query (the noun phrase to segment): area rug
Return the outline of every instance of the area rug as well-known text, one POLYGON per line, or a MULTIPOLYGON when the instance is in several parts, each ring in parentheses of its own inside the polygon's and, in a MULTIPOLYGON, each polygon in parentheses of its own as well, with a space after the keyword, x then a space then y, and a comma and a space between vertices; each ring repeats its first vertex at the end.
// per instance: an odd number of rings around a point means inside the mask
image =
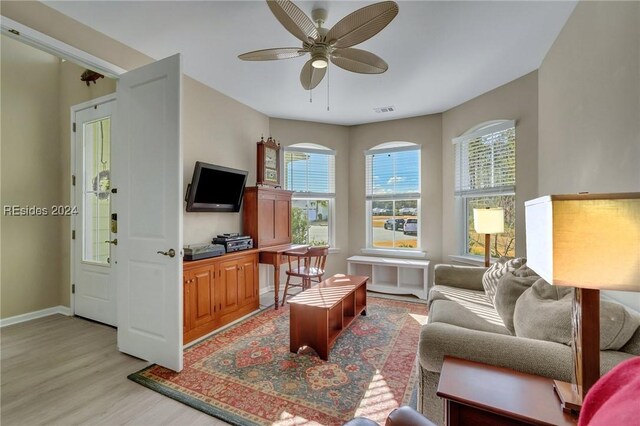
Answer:
POLYGON ((289 306, 276 311, 272 309, 265 310, 185 350, 184 357, 184 368, 179 374, 155 365, 132 374, 128 378, 160 393, 234 425, 339 425, 356 416, 363 416, 383 424, 388 413, 396 407, 408 404, 416 382, 416 357, 420 327, 426 321, 427 307, 421 304, 377 298, 369 296, 367 302, 367 315, 358 317, 337 339, 330 353, 328 362, 320 360, 312 351, 307 354, 289 353, 289 306))

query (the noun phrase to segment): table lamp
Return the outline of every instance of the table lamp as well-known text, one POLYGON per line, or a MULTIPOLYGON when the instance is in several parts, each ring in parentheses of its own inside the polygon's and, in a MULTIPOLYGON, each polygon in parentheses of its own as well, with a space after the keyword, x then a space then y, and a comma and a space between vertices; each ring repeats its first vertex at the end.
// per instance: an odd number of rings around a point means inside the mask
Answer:
POLYGON ((485 234, 485 253, 484 266, 488 268, 490 259, 490 234, 504 233, 504 212, 503 208, 487 208, 489 207, 481 209, 473 209, 474 217, 474 229, 479 234, 485 234))
POLYGON ((572 328, 575 383, 570 385, 556 380, 554 386, 565 410, 579 411, 583 398, 600 376, 600 290, 640 291, 640 193, 549 195, 526 202, 527 265, 550 284, 574 287, 574 295, 572 307, 572 328))

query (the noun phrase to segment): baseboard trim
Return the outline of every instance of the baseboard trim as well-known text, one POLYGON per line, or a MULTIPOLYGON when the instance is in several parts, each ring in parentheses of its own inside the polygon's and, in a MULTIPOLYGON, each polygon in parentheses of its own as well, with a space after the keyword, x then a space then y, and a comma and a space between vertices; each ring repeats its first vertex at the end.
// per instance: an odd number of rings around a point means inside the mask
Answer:
POLYGON ((70 308, 65 306, 60 305, 54 307, 48 308, 41 310, 18 315, 11 317, 0 319, 0 328, 7 326, 24 322, 56 314, 61 314, 67 316, 71 316, 72 314, 70 308))

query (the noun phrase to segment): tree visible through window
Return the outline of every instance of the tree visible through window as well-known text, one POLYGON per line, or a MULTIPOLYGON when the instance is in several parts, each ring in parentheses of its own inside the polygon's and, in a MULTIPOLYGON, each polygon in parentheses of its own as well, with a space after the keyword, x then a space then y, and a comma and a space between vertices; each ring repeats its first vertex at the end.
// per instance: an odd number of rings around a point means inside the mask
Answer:
POLYGON ((477 234, 474 229, 473 208, 502 207, 505 213, 505 232, 492 238, 491 257, 515 256, 515 131, 514 122, 504 120, 487 123, 471 130, 461 137, 454 139, 456 158, 456 171, 455 194, 461 202, 464 210, 464 218, 465 242, 463 254, 484 255, 484 235, 477 234))
POLYGON ((420 229, 419 214, 420 192, 420 150, 418 145, 406 142, 393 142, 380 145, 366 152, 366 187, 368 235, 368 247, 375 248, 400 249, 414 249, 419 248, 419 235, 420 229))
POLYGON ((292 214, 291 218, 292 230, 292 242, 298 244, 321 245, 331 245, 333 224, 332 219, 333 204, 335 199, 335 152, 319 145, 311 144, 296 144, 285 148, 285 188, 294 192, 292 200, 292 214))

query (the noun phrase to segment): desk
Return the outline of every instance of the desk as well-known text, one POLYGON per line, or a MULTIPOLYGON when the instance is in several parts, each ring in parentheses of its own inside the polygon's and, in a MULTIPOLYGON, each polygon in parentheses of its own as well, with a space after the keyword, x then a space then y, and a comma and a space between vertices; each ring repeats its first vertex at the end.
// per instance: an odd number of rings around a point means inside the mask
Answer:
POLYGON ((259 263, 272 265, 274 268, 274 272, 275 310, 278 310, 279 300, 279 294, 280 266, 286 262, 286 257, 282 255, 285 251, 300 249, 308 247, 308 245, 296 244, 289 243, 280 245, 259 248, 259 263))

